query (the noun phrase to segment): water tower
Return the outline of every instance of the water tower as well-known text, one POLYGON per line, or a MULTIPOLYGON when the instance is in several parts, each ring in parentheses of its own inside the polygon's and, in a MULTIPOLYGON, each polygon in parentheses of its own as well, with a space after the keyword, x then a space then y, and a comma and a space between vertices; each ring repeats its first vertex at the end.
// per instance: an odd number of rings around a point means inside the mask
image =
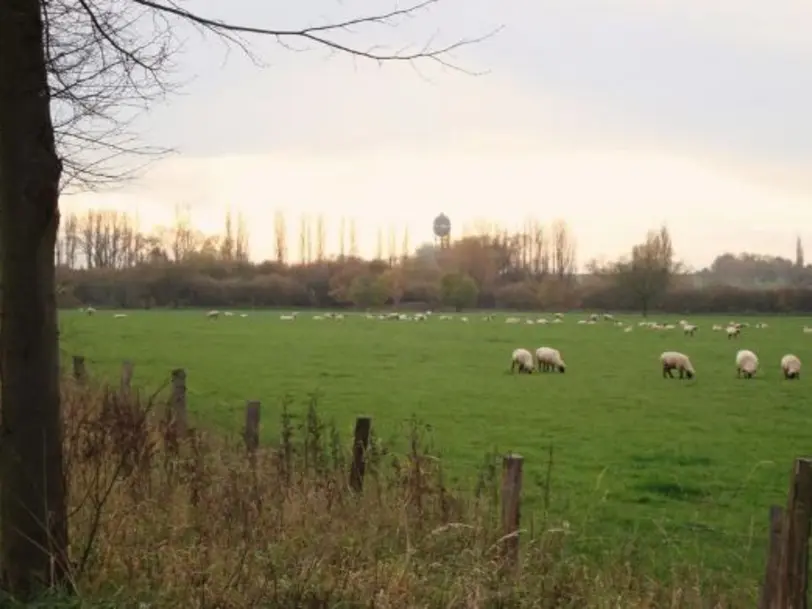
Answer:
POLYGON ((433 230, 435 237, 435 244, 439 246, 440 249, 447 249, 450 243, 450 236, 451 224, 449 218, 442 213, 434 219, 433 226, 433 230))

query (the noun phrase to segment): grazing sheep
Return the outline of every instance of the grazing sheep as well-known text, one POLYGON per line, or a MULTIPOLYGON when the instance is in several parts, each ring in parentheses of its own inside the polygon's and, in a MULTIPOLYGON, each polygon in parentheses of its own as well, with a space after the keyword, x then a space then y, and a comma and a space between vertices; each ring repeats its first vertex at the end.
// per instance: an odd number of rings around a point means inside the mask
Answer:
POLYGON ((698 326, 691 324, 687 324, 687 323, 682 325, 683 331, 685 335, 695 336, 694 335, 694 333, 698 330, 698 326))
POLYGON ((90 316, 94 315, 96 313, 96 309, 91 306, 89 306, 85 309, 85 313, 90 316))
POLYGON ((803 328, 803 332, 806 333, 812 333, 812 327, 804 326, 803 328))
POLYGON ((781 366, 785 379, 799 379, 800 377, 801 362, 799 358, 792 354, 784 355, 781 360, 781 366))
POLYGON ((587 319, 589 321, 597 321, 599 318, 599 316, 600 315, 592 313, 594 314, 590 314, 587 319))
POLYGON ((769 327, 767 323, 757 323, 755 326, 756 329, 765 329, 769 327))
POLYGON ((518 366, 519 373, 523 373, 532 374, 534 367, 533 356, 527 349, 520 348, 513 351, 512 355, 511 372, 512 374, 518 366))
POLYGON ((722 326, 718 324, 714 324, 712 327, 712 331, 722 331, 723 329, 723 327, 722 326))
POLYGON ((126 318, 127 316, 127 314, 123 313, 113 314, 114 319, 115 318, 126 318))
POLYGON ((737 377, 740 379, 743 373, 746 379, 752 378, 755 374, 758 368, 758 359, 755 353, 749 350, 741 350, 737 352, 735 360, 737 369, 737 377))
POLYGON ((736 338, 740 335, 740 327, 738 326, 731 325, 726 328, 727 339, 736 338))
POLYGON ((526 326, 527 325, 533 325, 536 323, 533 320, 529 319, 525 321, 526 326))
POLYGON ((233 312, 229 311, 226 311, 222 314, 226 317, 230 317, 234 315, 233 312))
POLYGON ((554 324, 559 324, 563 323, 563 318, 556 318, 551 322, 554 324))
POLYGON ((562 359, 559 351, 555 349, 547 347, 541 347, 536 350, 536 357, 538 369, 540 371, 552 371, 557 370, 561 373, 566 372, 566 364, 562 359))
POLYGON ((627 333, 629 333, 633 331, 633 326, 628 326, 624 328, 624 332, 627 333))
POLYGON ((603 320, 606 321, 613 321, 615 320, 614 315, 606 313, 604 314, 603 315, 603 320))
POLYGON ((206 315, 207 319, 214 320, 219 318, 220 312, 217 310, 210 310, 206 315))
POLYGON ((243 318, 247 318, 248 316, 248 314, 247 313, 244 313, 240 314, 240 317, 243 318))
POLYGON ((558 319, 563 319, 563 313, 555 313, 555 318, 558 319))
POLYGON ((468 323, 469 321, 468 317, 463 316, 463 317, 460 318, 460 321, 464 323, 468 323))
POLYGON ((682 379, 687 376, 690 379, 694 377, 696 373, 687 355, 673 351, 666 351, 661 354, 660 359, 662 366, 662 371, 663 377, 673 378, 672 370, 677 369, 679 372, 679 378, 682 379))
POLYGON ((297 312, 293 312, 293 313, 285 315, 280 315, 280 320, 289 321, 297 320, 296 319, 298 314, 297 312))

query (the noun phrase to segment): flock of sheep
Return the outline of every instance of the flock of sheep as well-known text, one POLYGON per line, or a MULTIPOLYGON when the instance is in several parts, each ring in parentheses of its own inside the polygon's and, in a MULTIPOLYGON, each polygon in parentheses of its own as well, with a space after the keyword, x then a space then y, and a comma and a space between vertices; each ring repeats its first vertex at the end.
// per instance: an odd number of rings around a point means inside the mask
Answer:
MULTIPOLYGON (((531 374, 535 369, 540 372, 555 371, 562 373, 566 372, 566 366, 559 351, 550 347, 539 347, 535 353, 535 357, 529 350, 522 348, 515 349, 512 354, 511 361, 511 373, 517 372, 531 374)), ((688 356, 680 352, 674 351, 665 351, 660 356, 663 378, 673 378, 673 371, 677 369, 680 379, 693 378, 697 374, 688 356)), ((736 355, 735 362, 738 378, 752 378, 757 372, 759 365, 758 356, 751 350, 739 350, 736 355)), ((780 366, 785 379, 800 379, 801 362, 795 354, 788 354, 783 356, 780 362, 780 366)))
MULTIPOLYGON (((539 348, 533 353, 523 348, 514 349, 511 359, 511 373, 517 372, 530 374, 535 370, 540 372, 557 371, 564 374, 566 365, 557 349, 545 346, 539 348)), ((688 356, 680 352, 666 351, 660 355, 663 378, 673 378, 673 371, 677 370, 680 379, 695 377, 696 372, 688 356)), ((736 355, 735 361, 737 377, 752 378, 758 370, 759 362, 757 355, 749 350, 739 350, 736 355)), ((644 321, 638 322, 638 327, 666 331, 681 328, 685 335, 694 336, 699 327, 682 320, 675 324, 663 324, 656 322, 644 321)), ((800 379, 801 360, 795 354, 786 354, 781 359, 780 366, 785 379, 800 379)), ((394 321, 424 321, 433 315, 432 311, 410 315, 396 312, 375 315, 367 313, 365 318, 394 321)), ((586 325, 593 325, 602 320, 624 328, 624 332, 631 332, 633 327, 615 319, 611 314, 591 314, 576 323, 586 325)), ((563 323, 563 313, 556 313, 551 321, 545 318, 525 319, 518 317, 507 317, 504 322, 511 324, 525 323, 532 324, 563 323)), ((728 339, 738 338, 743 328, 749 327, 749 324, 732 321, 727 326, 713 325, 712 331, 724 331, 728 339)), ((312 320, 344 320, 344 313, 324 313, 312 316, 312 320)), ((213 320, 222 316, 231 318, 235 314, 230 311, 211 310, 206 313, 206 317, 213 320)), ((282 321, 295 321, 298 317, 298 312, 279 315, 282 321)), ((79 310, 93 316, 97 310, 89 306, 79 310)), ((763 330, 769 326, 765 323, 758 323, 753 327, 763 330)), ((452 315, 438 315, 439 320, 452 320, 452 315)), ((495 320, 495 315, 483 315, 483 321, 495 320)), ((804 326, 803 333, 812 333, 812 327, 804 326)), ((125 313, 115 313, 114 318, 127 317, 125 313)), ((460 316, 460 321, 469 322, 468 317, 460 316)), ((246 318, 248 313, 240 313, 239 317, 246 318)))
MULTIPOLYGON (((523 348, 515 349, 512 354, 510 371, 529 374, 536 370, 543 372, 556 370, 562 373, 566 372, 566 366, 559 351, 550 347, 539 347, 534 354, 523 348)), ((673 378, 673 370, 678 371, 680 379, 695 377, 696 372, 688 356, 678 351, 665 351, 660 356, 663 378, 673 378)), ((734 358, 738 378, 752 378, 758 370, 760 360, 752 350, 739 350, 734 358)), ((785 379, 800 379, 801 360, 795 354, 786 354, 781 358, 780 367, 785 379)), ((655 322, 641 321, 639 326, 657 330, 669 330, 681 327, 685 335, 693 336, 699 327, 683 319, 677 324, 660 324, 655 322)), ((720 325, 714 325, 712 329, 716 331, 724 330, 728 339, 737 338, 743 329, 750 324, 731 321, 725 328, 720 325)), ((592 314, 587 319, 579 320, 579 324, 596 324, 600 318, 597 314, 592 314)), ((619 325, 624 325, 609 314, 603 314, 604 321, 611 321, 619 325)), ((754 327, 763 330, 769 326, 765 323, 757 323, 754 327)), ((812 333, 812 328, 804 326, 803 333, 812 333)), ((624 332, 632 331, 633 326, 625 326, 624 332)))

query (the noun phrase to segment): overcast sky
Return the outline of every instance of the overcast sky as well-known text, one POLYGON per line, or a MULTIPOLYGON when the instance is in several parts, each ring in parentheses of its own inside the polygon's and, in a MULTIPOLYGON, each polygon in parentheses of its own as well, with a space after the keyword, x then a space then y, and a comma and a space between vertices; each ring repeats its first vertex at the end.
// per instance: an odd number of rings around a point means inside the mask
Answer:
MULTIPOLYGON (((340 216, 357 217, 362 253, 373 253, 377 225, 410 227, 412 245, 431 238, 431 219, 442 210, 452 219, 452 233, 478 217, 514 227, 529 215, 545 222, 565 218, 577 237, 579 261, 622 254, 650 228, 664 222, 671 228, 678 254, 692 266, 705 266, 723 249, 793 256, 796 234, 812 242, 812 3, 800 0, 492 0, 443 0, 398 28, 368 27, 340 39, 361 48, 386 43, 391 50, 408 43, 441 45, 505 26, 497 36, 448 58, 481 77, 441 70, 431 63, 378 65, 318 51, 290 52, 268 41, 255 41, 254 50, 267 64, 260 69, 234 51, 226 60, 221 44, 181 29, 186 42, 178 77, 191 80, 181 95, 155 107, 140 123, 139 133, 147 143, 174 146, 178 153, 154 165, 140 180, 110 192, 63 198, 66 210, 106 207, 138 212, 142 225, 169 223, 176 205, 188 205, 199 228, 218 231, 228 205, 248 219, 253 257, 271 256, 274 211, 285 210, 293 244, 301 213, 326 214, 329 248, 336 249, 340 216)), ((389 0, 310 0, 306 2, 191 0, 184 5, 200 13, 256 26, 295 27, 392 8, 389 0)))

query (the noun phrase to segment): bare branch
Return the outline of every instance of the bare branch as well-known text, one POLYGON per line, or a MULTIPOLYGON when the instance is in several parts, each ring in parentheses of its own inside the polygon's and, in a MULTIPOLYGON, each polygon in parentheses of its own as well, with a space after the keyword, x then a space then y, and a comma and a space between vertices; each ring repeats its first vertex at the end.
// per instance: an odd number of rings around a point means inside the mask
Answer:
POLYGON ((237 24, 201 15, 182 7, 174 0, 40 0, 46 29, 45 41, 57 144, 64 165, 63 190, 95 188, 135 176, 144 165, 169 153, 167 149, 139 145, 132 131, 133 122, 152 104, 181 88, 171 77, 175 68, 172 60, 182 48, 174 26, 180 23, 192 24, 200 34, 213 33, 228 51, 235 47, 257 65, 261 65, 247 41, 248 36, 272 38, 285 49, 296 52, 310 50, 293 47, 290 42, 298 40, 329 50, 330 54, 343 54, 380 63, 407 62, 417 70, 417 63, 428 62, 471 75, 482 74, 465 69, 454 62, 453 52, 494 36, 500 28, 478 38, 462 39, 446 45, 436 44, 433 36, 420 48, 405 48, 389 51, 379 45, 362 48, 342 41, 341 34, 354 34, 362 26, 396 27, 403 21, 438 4, 441 0, 418 0, 403 8, 297 29, 275 29, 237 24))

